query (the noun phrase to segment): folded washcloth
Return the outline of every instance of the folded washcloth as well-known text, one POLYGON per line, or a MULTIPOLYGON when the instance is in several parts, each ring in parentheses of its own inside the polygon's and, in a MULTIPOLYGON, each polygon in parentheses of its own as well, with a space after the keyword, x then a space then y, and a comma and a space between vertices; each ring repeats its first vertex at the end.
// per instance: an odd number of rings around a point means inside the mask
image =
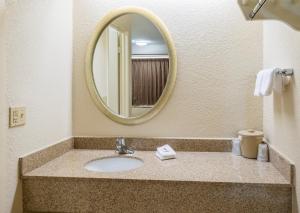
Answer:
POLYGON ((254 95, 255 96, 260 96, 261 86, 263 75, 263 71, 261 71, 257 74, 256 81, 254 95))
POLYGON ((261 86, 260 95, 263 96, 268 96, 272 94, 273 86, 273 82, 274 76, 276 69, 265 69, 267 70, 263 70, 263 74, 261 86))
POLYGON ((167 145, 163 145, 165 146, 159 147, 157 148, 156 155, 159 159, 163 160, 172 159, 176 158, 176 152, 170 147, 172 146, 167 145))
POLYGON ((254 94, 256 96, 268 96, 272 94, 273 88, 273 82, 276 77, 277 68, 272 68, 270 69, 265 69, 261 71, 257 74, 256 84, 254 94))

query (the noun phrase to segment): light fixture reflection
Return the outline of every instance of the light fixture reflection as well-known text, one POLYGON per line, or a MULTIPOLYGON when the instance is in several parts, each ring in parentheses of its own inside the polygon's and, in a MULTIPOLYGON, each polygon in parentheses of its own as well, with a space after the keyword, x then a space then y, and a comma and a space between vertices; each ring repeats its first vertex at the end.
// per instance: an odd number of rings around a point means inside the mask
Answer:
POLYGON ((145 46, 149 45, 150 42, 149 41, 139 40, 132 40, 132 44, 133 43, 138 46, 145 46))

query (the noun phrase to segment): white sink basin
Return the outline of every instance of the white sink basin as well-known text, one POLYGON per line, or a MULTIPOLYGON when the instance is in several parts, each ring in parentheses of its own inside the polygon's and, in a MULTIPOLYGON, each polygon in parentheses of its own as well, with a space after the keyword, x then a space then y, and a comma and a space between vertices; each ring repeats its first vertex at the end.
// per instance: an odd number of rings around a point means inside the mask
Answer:
POLYGON ((140 159, 135 157, 123 156, 113 156, 109 157, 106 157, 99 159, 94 160, 89 162, 85 165, 85 169, 96 172, 118 172, 132 170, 137 168, 143 165, 143 161, 140 159))

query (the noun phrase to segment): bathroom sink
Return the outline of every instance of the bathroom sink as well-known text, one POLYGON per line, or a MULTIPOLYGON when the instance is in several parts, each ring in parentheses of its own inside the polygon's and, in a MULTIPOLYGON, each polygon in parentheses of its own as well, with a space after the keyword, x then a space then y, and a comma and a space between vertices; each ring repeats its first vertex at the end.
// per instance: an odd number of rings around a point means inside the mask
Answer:
POLYGON ((96 172, 116 172, 127 171, 135 169, 142 166, 144 162, 140 159, 135 157, 123 156, 113 156, 109 157, 106 157, 90 161, 85 165, 85 169, 96 172))

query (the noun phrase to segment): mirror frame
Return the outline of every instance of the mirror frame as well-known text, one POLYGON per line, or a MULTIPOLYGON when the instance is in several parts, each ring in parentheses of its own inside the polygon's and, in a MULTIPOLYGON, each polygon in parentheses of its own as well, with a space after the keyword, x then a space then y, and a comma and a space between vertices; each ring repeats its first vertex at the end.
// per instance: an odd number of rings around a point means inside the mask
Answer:
POLYGON ((142 8, 136 7, 125 7, 113 10, 104 16, 97 25, 89 43, 86 54, 85 65, 86 81, 91 97, 99 110, 103 112, 106 116, 112 120, 121 124, 128 125, 134 125, 143 123, 151 119, 161 111, 164 106, 165 106, 171 95, 175 86, 177 70, 177 57, 174 43, 168 30, 164 23, 154 14, 152 12, 142 8), (147 112, 135 117, 130 117, 128 118, 117 114, 112 111, 103 101, 97 90, 96 85, 94 81, 93 74, 93 58, 96 45, 102 33, 109 24, 114 20, 121 16, 127 14, 137 14, 149 19, 160 32, 165 41, 168 48, 169 58, 169 73, 166 84, 162 94, 152 109, 147 112))

